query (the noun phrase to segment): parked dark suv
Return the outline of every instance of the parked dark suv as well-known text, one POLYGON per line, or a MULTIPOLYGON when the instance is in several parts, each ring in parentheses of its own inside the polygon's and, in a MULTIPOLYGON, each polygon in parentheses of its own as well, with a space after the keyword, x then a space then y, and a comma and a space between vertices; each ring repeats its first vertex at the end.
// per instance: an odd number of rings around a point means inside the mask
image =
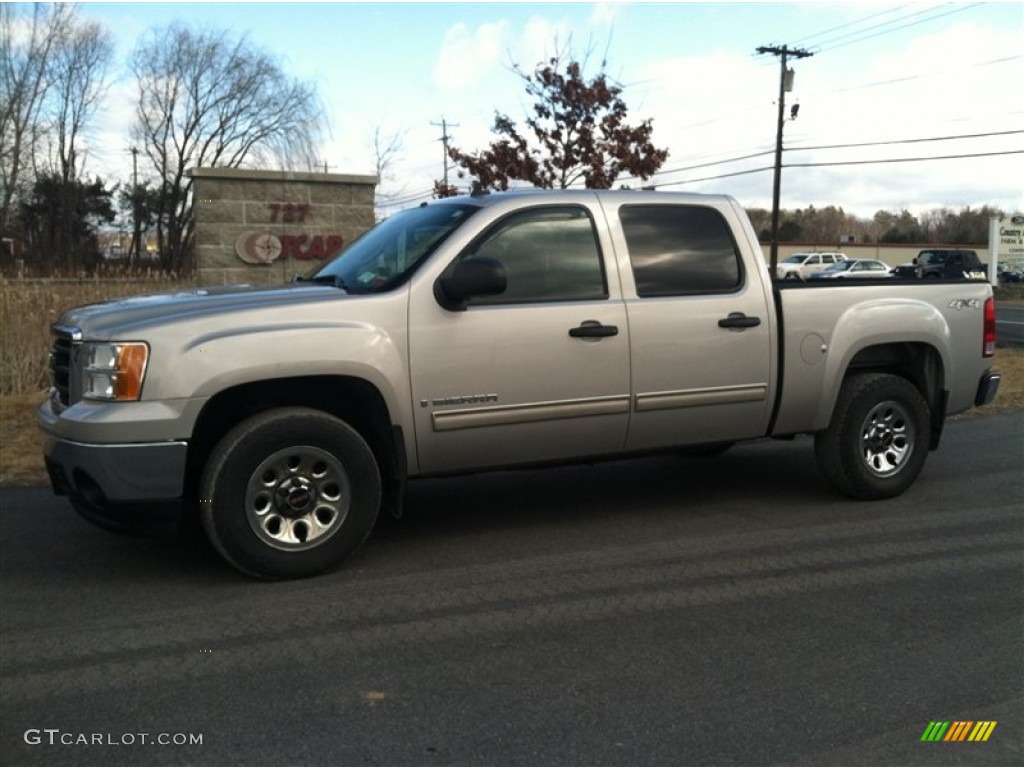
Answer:
POLYGON ((919 277, 955 279, 972 276, 972 272, 987 275, 987 269, 974 250, 960 249, 928 249, 920 251, 914 261, 919 277))

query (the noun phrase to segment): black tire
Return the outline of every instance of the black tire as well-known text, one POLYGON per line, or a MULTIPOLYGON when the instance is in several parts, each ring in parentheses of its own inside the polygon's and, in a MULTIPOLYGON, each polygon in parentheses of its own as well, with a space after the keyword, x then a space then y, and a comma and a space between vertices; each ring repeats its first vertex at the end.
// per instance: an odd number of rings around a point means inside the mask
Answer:
POLYGON ((918 389, 909 381, 899 376, 877 373, 851 374, 843 383, 830 425, 827 430, 815 436, 815 447, 818 466, 825 478, 839 491, 854 498, 869 500, 889 498, 899 495, 913 484, 923 467, 930 444, 930 416, 928 406, 918 389))
POLYGON ((204 468, 199 490, 200 517, 211 543, 229 563, 245 574, 266 579, 303 578, 335 569, 365 541, 372 529, 381 505, 381 479, 376 459, 361 435, 344 422, 328 414, 308 408, 280 408, 255 415, 233 428, 215 447, 204 468))

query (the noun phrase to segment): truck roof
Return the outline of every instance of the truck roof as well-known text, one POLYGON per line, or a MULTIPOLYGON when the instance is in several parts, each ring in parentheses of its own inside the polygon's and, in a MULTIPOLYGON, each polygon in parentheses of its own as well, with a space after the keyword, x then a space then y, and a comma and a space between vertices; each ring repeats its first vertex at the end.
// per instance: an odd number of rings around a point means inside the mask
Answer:
POLYGON ((566 202, 579 202, 597 197, 603 200, 621 203, 638 203, 653 204, 662 203, 737 206, 735 199, 728 195, 681 192, 669 192, 652 190, 560 189, 518 188, 505 191, 486 192, 440 199, 422 203, 420 206, 457 203, 464 205, 468 203, 486 207, 509 201, 521 200, 526 198, 560 200, 566 202))

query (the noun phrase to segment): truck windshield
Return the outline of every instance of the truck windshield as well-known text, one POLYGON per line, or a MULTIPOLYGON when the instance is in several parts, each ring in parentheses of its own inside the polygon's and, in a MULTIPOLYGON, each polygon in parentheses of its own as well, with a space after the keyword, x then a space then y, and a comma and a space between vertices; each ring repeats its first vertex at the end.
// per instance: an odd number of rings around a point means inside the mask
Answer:
POLYGON ((350 293, 376 293, 389 290, 405 281, 426 257, 479 208, 475 205, 461 204, 435 204, 402 211, 379 223, 345 248, 332 260, 299 280, 337 285, 350 293))

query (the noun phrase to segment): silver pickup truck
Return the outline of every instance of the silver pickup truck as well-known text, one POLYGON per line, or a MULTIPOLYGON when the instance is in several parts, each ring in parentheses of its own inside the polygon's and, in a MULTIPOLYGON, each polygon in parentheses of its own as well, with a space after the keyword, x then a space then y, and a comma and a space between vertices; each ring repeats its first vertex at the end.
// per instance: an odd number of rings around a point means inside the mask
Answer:
POLYGON ((406 479, 509 467, 586 460, 665 450, 722 450, 737 441, 812 433, 820 471, 838 491, 864 500, 896 496, 911 486, 940 437, 945 417, 993 400, 1000 380, 991 367, 996 342, 992 290, 986 281, 881 281, 845 286, 773 283, 747 215, 730 197, 631 191, 527 191, 455 198, 422 205, 385 220, 312 274, 278 288, 222 287, 120 300, 69 310, 53 327, 53 395, 38 411, 52 485, 88 520, 119 531, 139 531, 196 508, 210 539, 228 561, 247 574, 266 578, 302 577, 334 568, 366 539, 380 514, 400 514, 406 479))

